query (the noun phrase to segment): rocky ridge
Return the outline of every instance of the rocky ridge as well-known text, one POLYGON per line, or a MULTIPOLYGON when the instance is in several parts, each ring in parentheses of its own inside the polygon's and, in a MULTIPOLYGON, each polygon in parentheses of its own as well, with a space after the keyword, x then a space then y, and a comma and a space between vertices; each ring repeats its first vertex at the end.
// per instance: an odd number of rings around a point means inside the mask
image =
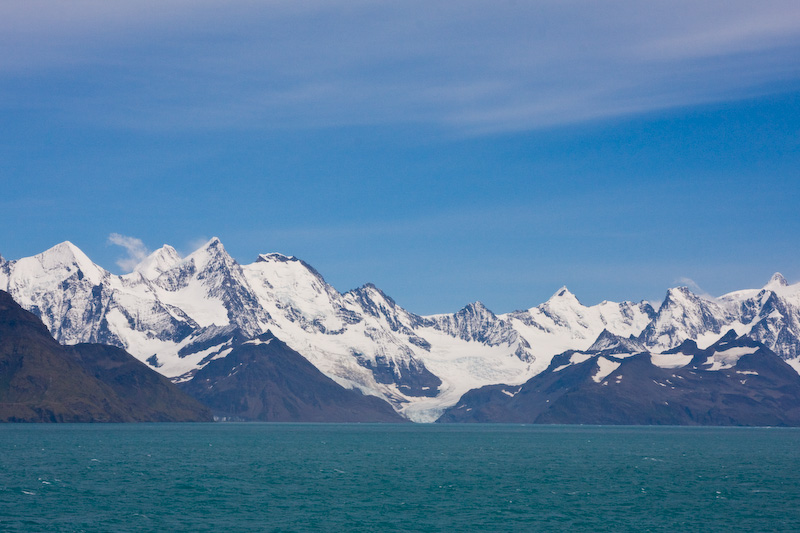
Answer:
POLYGON ((614 346, 609 342, 602 350, 568 351, 555 357, 547 369, 520 386, 496 385, 470 391, 454 406, 445 411, 439 422, 495 422, 569 424, 682 425, 800 426, 800 376, 771 350, 762 344, 731 330, 707 349, 700 349, 694 341, 688 340, 677 347, 662 353, 642 352, 626 353, 624 344, 614 346))

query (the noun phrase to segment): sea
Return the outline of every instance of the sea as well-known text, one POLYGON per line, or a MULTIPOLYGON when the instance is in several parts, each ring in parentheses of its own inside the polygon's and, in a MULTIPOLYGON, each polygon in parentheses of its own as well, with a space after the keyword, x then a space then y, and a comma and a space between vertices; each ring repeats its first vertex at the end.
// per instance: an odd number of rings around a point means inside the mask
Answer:
POLYGON ((490 425, 214 423, 210 424, 0 424, 0 531, 211 531, 218 532, 261 531, 409 532, 645 531, 800 531, 800 429, 748 428, 490 425))

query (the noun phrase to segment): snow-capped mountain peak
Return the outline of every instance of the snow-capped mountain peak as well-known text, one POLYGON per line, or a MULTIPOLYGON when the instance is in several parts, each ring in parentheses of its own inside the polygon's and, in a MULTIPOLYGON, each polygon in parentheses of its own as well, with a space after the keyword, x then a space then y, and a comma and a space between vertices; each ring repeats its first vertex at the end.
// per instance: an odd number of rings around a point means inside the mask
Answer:
POLYGON ((275 252, 271 252, 258 255, 256 262, 282 262, 299 261, 295 256, 289 256, 279 253, 275 252))
POLYGON ((778 287, 785 287, 789 285, 788 281, 785 278, 781 273, 777 272, 772 275, 769 281, 764 287, 766 289, 772 289, 778 287))
POLYGON ((479 342, 491 346, 497 346, 503 344, 510 346, 518 341, 519 335, 507 321, 499 318, 480 301, 469 304, 454 314, 450 315, 439 315, 427 318, 436 330, 444 332, 453 337, 468 341, 479 342))
POLYGON ((102 294, 98 287, 112 277, 109 272, 94 264, 82 251, 69 241, 65 241, 37 255, 5 263, 0 270, 0 289, 8 291, 18 303, 41 318, 50 331, 62 342, 69 341, 76 342, 86 336, 92 335, 100 325, 87 323, 86 317, 93 315, 98 307, 102 307, 102 294))
POLYGON ((578 299, 566 286, 563 286, 551 296, 546 303, 564 302, 575 303, 581 305, 578 299))
POLYGON ((295 288, 304 283, 311 283, 316 286, 316 290, 331 291, 337 294, 339 293, 326 283, 322 275, 310 265, 304 261, 294 256, 289 256, 279 253, 273 252, 271 253, 259 254, 254 264, 246 266, 265 271, 271 271, 270 277, 278 277, 285 281, 277 285, 286 285, 287 280, 295 288))
POLYGON ((65 241, 35 256, 34 259, 38 261, 43 271, 49 272, 64 271, 71 272, 73 267, 77 267, 83 275, 87 276, 92 282, 98 283, 107 273, 105 270, 95 265, 83 251, 69 241, 65 241))
POLYGON ((213 237, 206 243, 197 250, 188 255, 184 260, 194 262, 195 267, 198 271, 204 269, 211 262, 222 260, 227 260, 234 261, 227 252, 221 242, 217 237, 213 237))
POLYGON ((345 298, 354 298, 364 310, 370 315, 376 317, 382 317, 386 318, 396 331, 398 325, 396 316, 398 307, 395 301, 372 283, 367 284, 347 292, 345 298))
POLYGON ((561 317, 577 318, 582 323, 588 308, 582 304, 574 294, 568 290, 567 286, 563 286, 557 291, 545 302, 537 307, 538 310, 558 321, 561 317))
POLYGON ((701 335, 710 333, 718 335, 723 324, 729 323, 732 317, 728 309, 714 300, 696 295, 686 287, 670 288, 655 317, 639 336, 639 340, 649 347, 659 350, 670 349, 687 339, 696 339, 701 335))
POLYGON ((15 275, 8 277, 4 280, 0 279, 0 284, 4 284, 10 287, 16 285, 20 293, 32 293, 52 290, 52 287, 72 278, 82 282, 94 285, 98 284, 109 275, 107 271, 96 265, 76 246, 69 241, 65 241, 37 255, 5 263, 9 274, 0 274, 0 276, 7 276, 13 271, 15 275))
POLYGON ((686 286, 680 286, 668 289, 664 301, 661 306, 665 305, 676 304, 682 305, 688 301, 695 302, 699 297, 695 294, 686 286))
POLYGON ((259 254, 255 262, 241 267, 261 306, 268 310, 275 317, 282 316, 294 324, 307 330, 321 332, 341 329, 341 322, 335 317, 336 313, 335 309, 340 306, 341 295, 327 283, 318 272, 305 262, 294 257, 277 253, 259 254))
POLYGON ((149 255, 136 266, 134 270, 139 273, 146 279, 152 280, 174 267, 182 260, 179 254, 172 246, 166 244, 149 255))

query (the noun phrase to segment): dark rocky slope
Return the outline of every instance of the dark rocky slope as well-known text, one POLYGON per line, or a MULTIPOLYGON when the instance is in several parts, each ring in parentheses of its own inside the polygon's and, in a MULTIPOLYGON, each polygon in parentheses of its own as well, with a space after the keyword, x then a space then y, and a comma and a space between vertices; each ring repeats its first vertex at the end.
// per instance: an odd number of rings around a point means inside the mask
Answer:
POLYGON ((376 397, 363 395, 359 391, 346 389, 327 377, 303 357, 268 332, 255 339, 239 344, 226 357, 213 360, 197 372, 191 380, 180 385, 184 390, 212 409, 215 415, 226 419, 286 422, 406 422, 387 402, 376 397))
POLYGON ((211 419, 210 411, 183 393, 167 380, 122 350, 102 345, 62 346, 55 341, 40 319, 20 307, 7 293, 0 291, 0 421, 29 422, 114 422, 207 421, 211 419))

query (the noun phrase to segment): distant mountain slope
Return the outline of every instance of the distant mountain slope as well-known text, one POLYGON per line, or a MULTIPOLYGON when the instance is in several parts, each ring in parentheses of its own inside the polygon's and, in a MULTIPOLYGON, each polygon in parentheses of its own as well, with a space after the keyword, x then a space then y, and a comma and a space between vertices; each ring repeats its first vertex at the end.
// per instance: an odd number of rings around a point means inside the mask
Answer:
POLYGON ((763 345, 744 336, 738 337, 732 330, 716 343, 702 351, 692 340, 664 353, 625 353, 612 347, 606 350, 581 352, 569 351, 554 358, 547 369, 520 386, 494 385, 471 391, 444 413, 438 422, 499 422, 576 424, 800 426, 800 376, 774 353, 763 345))
POLYGON ((756 339, 800 370, 800 284, 789 285, 778 273, 761 289, 737 291, 718 298, 695 295, 686 287, 671 288, 657 310, 649 302, 606 302, 586 307, 564 286, 546 302, 526 310, 497 315, 477 301, 456 312, 422 317, 402 308, 372 283, 341 293, 325 282, 321 274, 300 259, 276 253, 262 254, 252 264, 238 265, 216 237, 183 259, 170 245, 153 252, 130 273, 118 277, 96 265, 68 241, 35 256, 8 262, 0 258, 0 289, 8 290, 21 305, 41 318, 56 338, 66 344, 97 342, 121 347, 174 381, 185 382, 213 360, 227 356, 237 340, 251 339, 269 330, 338 384, 384 399, 408 419, 431 422, 469 390, 501 382, 518 386, 547 368, 553 356, 568 350, 587 350, 604 331, 650 351, 663 352, 691 338, 705 347, 719 339, 728 328, 756 339))
POLYGON ((210 414, 207 409, 180 391, 166 379, 118 348, 95 345, 61 346, 52 337, 41 321, 34 315, 24 310, 5 291, 0 291, 0 421, 37 422, 127 422, 150 421, 210 421, 210 414))
POLYGON ((762 343, 786 360, 795 360, 796 367, 800 368, 796 361, 800 355, 800 282, 790 286, 782 276, 777 272, 762 289, 736 291, 717 298, 694 295, 686 286, 669 290, 656 315, 639 336, 639 340, 651 349, 657 351, 673 348, 687 339, 695 340, 701 345, 709 345, 717 340, 727 329, 733 329, 740 335, 745 334, 762 343))
POLYGON ((406 421, 388 403, 374 396, 365 396, 357 390, 345 389, 326 376, 299 354, 268 332, 236 346, 223 358, 213 360, 197 372, 191 380, 180 385, 184 390, 211 408, 217 416, 237 420, 252 420, 278 422, 401 422, 406 421))
POLYGON ((136 359, 120 348, 98 344, 83 343, 64 347, 67 354, 75 358, 87 373, 110 387, 127 409, 134 413, 138 421, 168 422, 173 421, 210 421, 209 411, 206 407, 183 392, 168 379, 136 359))

